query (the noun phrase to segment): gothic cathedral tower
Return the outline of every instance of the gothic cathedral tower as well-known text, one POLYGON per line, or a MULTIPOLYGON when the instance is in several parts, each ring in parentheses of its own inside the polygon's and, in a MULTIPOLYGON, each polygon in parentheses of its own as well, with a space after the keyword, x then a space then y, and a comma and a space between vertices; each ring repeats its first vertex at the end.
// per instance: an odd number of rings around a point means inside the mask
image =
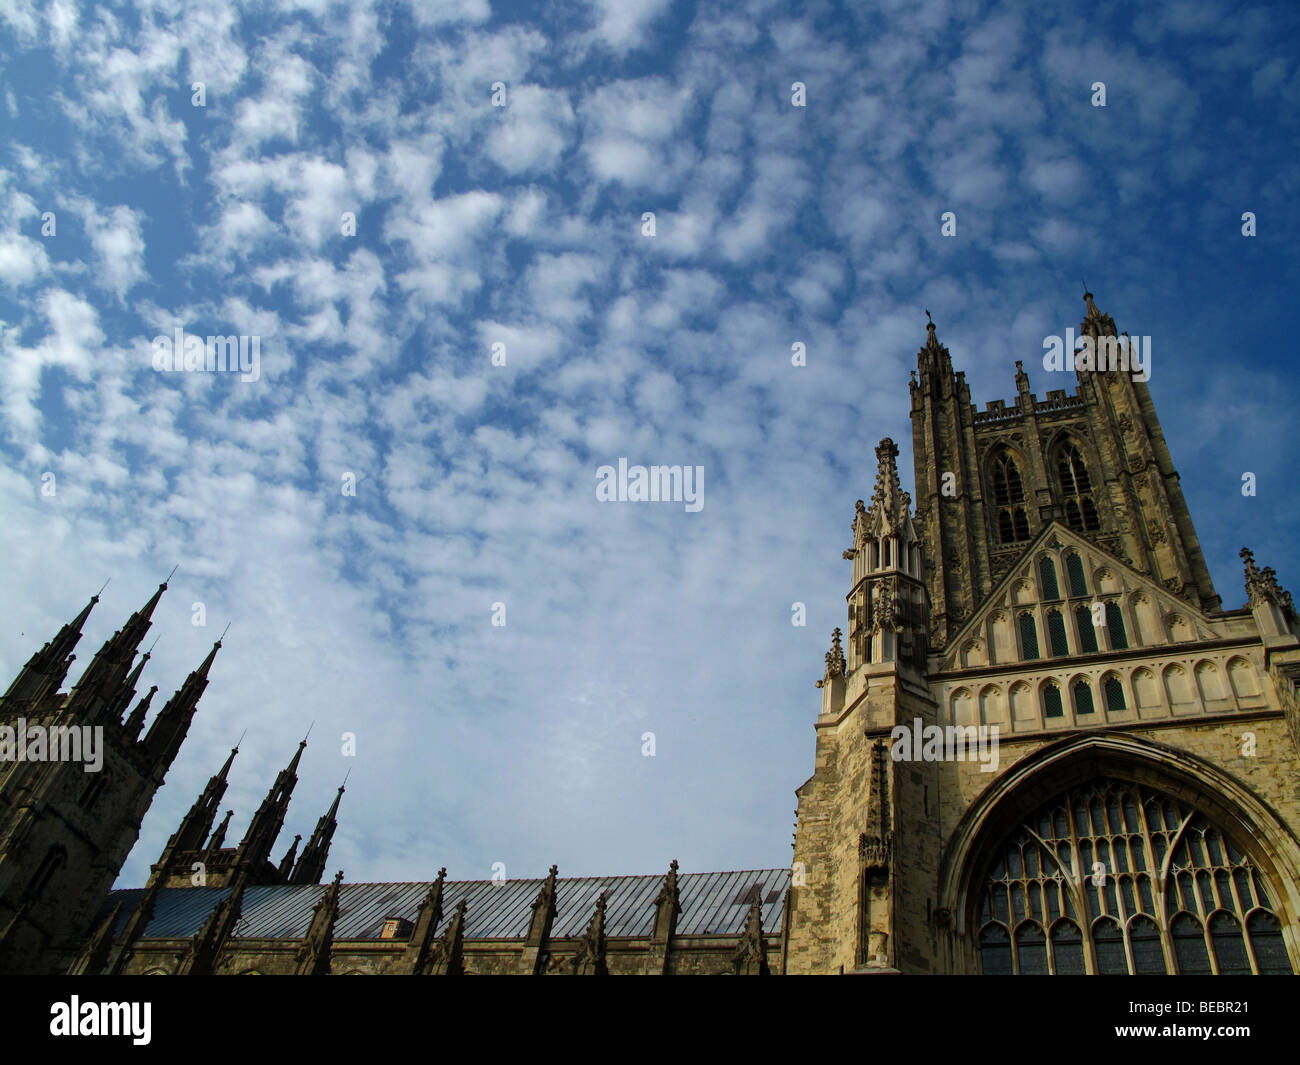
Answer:
MULTIPOLYGON (((938 341, 932 321, 910 388, 918 511, 928 521, 933 647, 943 647, 1021 553, 1025 544, 1052 520, 1061 521, 1188 602, 1205 610, 1217 610, 1219 604, 1145 380, 1124 373, 1097 369, 1078 372, 1077 392, 1049 391, 1041 402, 1032 393, 1022 362, 1016 362, 1017 397, 1010 407, 999 399, 976 411, 963 372, 954 373, 948 349, 938 341)), ((1079 332, 1096 351, 1128 340, 1085 292, 1086 314, 1079 332)))
POLYGON ((143 732, 155 686, 132 707, 141 673, 151 654, 139 650, 166 582, 102 647, 70 693, 60 693, 84 625, 99 596, 93 597, 80 613, 31 658, 0 701, 0 726, 7 749, 0 763, 0 973, 43 973, 61 971, 66 951, 76 950, 89 934, 99 908, 138 837, 140 824, 186 736, 220 641, 143 732), (92 771, 90 761, 51 757, 56 733, 65 741, 74 731, 82 754, 90 749, 84 738, 93 734, 102 763, 92 771), (26 743, 40 736, 40 747, 26 743))
POLYGON ((873 502, 856 504, 846 657, 838 628, 826 659, 813 776, 798 789, 798 817, 784 950, 787 973, 1279 973, 1300 971, 1300 796, 1293 785, 1300 762, 1300 622, 1290 596, 1245 548, 1247 606, 1221 609, 1143 374, 1115 363, 1131 342, 1086 294, 1076 389, 1035 397, 1021 363, 1016 363, 1017 399, 978 410, 931 321, 910 386, 917 513, 899 487, 893 442, 881 441, 873 502))

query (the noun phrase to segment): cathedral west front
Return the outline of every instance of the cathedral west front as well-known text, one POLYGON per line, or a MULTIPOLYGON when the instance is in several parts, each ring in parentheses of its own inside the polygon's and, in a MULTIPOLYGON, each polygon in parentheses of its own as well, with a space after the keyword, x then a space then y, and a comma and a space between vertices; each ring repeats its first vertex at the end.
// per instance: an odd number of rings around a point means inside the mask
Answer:
MULTIPOLYGON (((556 868, 533 880, 356 883, 330 871, 328 854, 345 789, 339 787, 306 843, 279 839, 306 742, 290 758, 237 843, 219 809, 237 752, 230 753, 175 830, 142 888, 112 889, 146 812, 187 734, 221 642, 156 714, 138 690, 149 653, 140 651, 163 586, 99 651, 70 692, 62 691, 92 601, 29 661, 0 701, 0 972, 156 974, 926 974, 1295 973, 1300 962, 1300 617, 1272 571, 1243 548, 1245 606, 1225 610, 1213 584, 1143 373, 1082 363, 1073 388, 1034 393, 1023 362, 1014 363, 1015 399, 977 406, 931 321, 910 382, 914 496, 902 490, 894 441, 879 441, 870 499, 857 502, 847 549, 847 613, 825 657, 811 776, 799 787, 793 862, 765 869, 714 873, 677 869, 637 876, 564 878, 556 868), (15 758, 17 734, 101 727, 101 769, 87 774, 79 761, 15 758)), ((1079 335, 1097 347, 1123 336, 1087 293, 1079 335)))

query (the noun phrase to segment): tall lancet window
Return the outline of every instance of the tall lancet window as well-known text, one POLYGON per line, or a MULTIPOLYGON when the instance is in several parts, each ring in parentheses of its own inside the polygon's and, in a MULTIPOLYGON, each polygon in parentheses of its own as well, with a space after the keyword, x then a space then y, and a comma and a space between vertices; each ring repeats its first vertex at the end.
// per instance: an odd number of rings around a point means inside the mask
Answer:
POLYGON ((1010 454, 1004 451, 994 458, 991 468, 992 491, 996 512, 998 540, 1002 543, 1012 543, 1029 539, 1029 530, 1026 512, 1023 505, 1025 497, 1022 480, 1017 465, 1010 454))
POLYGON ((1077 532, 1088 532, 1100 529, 1099 515, 1093 496, 1091 480, 1079 449, 1075 444, 1067 442, 1058 450, 1056 465, 1067 524, 1077 532))

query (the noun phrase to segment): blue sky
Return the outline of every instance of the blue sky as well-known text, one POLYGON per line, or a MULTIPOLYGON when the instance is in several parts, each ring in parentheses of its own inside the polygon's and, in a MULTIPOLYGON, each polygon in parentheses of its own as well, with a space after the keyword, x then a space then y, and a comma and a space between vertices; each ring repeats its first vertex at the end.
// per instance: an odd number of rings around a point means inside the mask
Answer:
POLYGON ((315 725, 281 845, 310 830, 351 768, 331 864, 353 881, 487 877, 503 861, 509 876, 584 875, 780 866, 788 861, 795 788, 810 774, 823 652, 843 615, 852 502, 870 495, 878 439, 896 439, 905 488, 912 485, 907 383, 929 309, 978 403, 1014 396, 1014 360, 1023 359, 1038 396, 1074 380, 1042 371, 1043 338, 1079 324, 1083 278, 1123 331, 1152 338, 1151 390, 1224 606, 1245 601, 1237 550, 1247 543, 1294 588, 1296 267, 1300 89, 1295 8, 1204 3, 1076 6, 1071 12, 963 3, 705 5, 656 0, 500 5, 481 0, 426 4, 15 3, 0 13, 0 673, 7 677, 111 576, 82 644, 82 661, 179 564, 155 621, 161 639, 144 681, 172 692, 231 621, 196 721, 119 882, 136 885, 203 783, 247 728, 226 801, 236 837, 312 720, 315 725), (595 470, 619 459, 704 467, 705 507, 597 503, 595 470), (154 371, 150 341, 174 331, 260 337, 260 377, 154 371), (807 627, 790 625, 793 602, 807 604, 807 627), (1242 472, 1256 473, 1257 496, 1241 496, 1242 472))

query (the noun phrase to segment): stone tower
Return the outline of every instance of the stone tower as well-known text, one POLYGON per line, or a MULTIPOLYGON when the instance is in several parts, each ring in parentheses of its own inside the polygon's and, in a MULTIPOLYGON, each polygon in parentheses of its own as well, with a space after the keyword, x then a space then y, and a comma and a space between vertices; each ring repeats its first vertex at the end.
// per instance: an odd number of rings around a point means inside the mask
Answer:
POLYGON ((1300 765, 1300 616, 1274 573, 1245 550, 1247 605, 1221 610, 1145 381, 1097 352, 1125 352, 1128 341, 1086 293, 1076 391, 1032 395, 1023 365, 1017 362, 1017 400, 977 411, 931 321, 911 387, 917 516, 898 486, 892 442, 881 442, 872 506, 856 505, 845 655, 836 629, 822 680, 814 773, 800 788, 784 956, 789 973, 1283 973, 1300 971, 1300 796, 1293 785, 1300 765))
MULTIPOLYGON (((1192 605, 1213 611, 1219 604, 1145 380, 1134 374, 1100 368, 1100 357, 1076 372, 1077 388, 1068 396, 1064 389, 1050 390, 1042 401, 1030 391, 1030 378, 1017 361, 1015 401, 989 400, 984 411, 976 410, 963 372, 954 372, 950 356, 930 321, 910 390, 918 513, 925 518, 932 606, 932 646, 942 648, 1046 523, 1057 520, 1096 543, 1192 605)), ((1085 291, 1086 314, 1078 335, 1087 350, 1101 353, 1123 351, 1130 342, 1085 291)))
POLYGON ((155 686, 132 708, 142 670, 151 655, 139 651, 156 608, 167 582, 105 643, 70 693, 59 692, 75 656, 73 652, 98 595, 26 664, 0 701, 0 973, 56 972, 64 950, 75 948, 90 934, 97 912, 138 836, 140 824, 186 735, 220 642, 159 712, 145 736, 140 737, 155 686))

